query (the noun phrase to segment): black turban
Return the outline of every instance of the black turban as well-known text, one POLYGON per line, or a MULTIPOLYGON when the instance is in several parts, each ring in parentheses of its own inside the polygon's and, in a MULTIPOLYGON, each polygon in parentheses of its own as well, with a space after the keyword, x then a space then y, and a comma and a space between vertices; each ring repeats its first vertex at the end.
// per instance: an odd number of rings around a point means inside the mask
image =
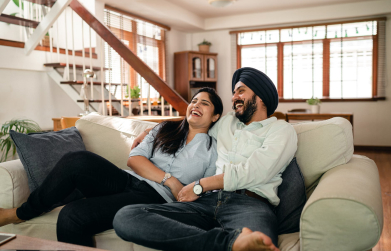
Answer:
POLYGON ((267 116, 272 115, 277 108, 278 104, 278 93, 276 88, 271 79, 267 75, 260 71, 256 69, 249 67, 244 67, 235 71, 232 80, 232 91, 234 91, 235 85, 240 81, 244 83, 248 87, 259 97, 261 98, 267 109, 267 116))

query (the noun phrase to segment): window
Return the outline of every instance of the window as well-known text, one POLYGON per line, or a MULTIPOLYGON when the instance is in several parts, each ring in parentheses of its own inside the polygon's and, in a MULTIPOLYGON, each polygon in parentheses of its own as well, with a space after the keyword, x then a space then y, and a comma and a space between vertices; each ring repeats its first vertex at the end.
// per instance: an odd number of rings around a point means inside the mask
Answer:
POLYGON ((268 75, 274 83, 281 99, 307 99, 313 97, 328 99, 375 98, 379 95, 378 90, 378 82, 381 78, 384 63, 382 57, 378 57, 378 51, 384 51, 384 48, 380 48, 384 41, 379 41, 379 25, 384 33, 385 18, 381 19, 308 26, 302 26, 250 31, 231 31, 237 35, 237 67, 251 67, 259 69, 268 75))
MULTIPOLYGON (((123 12, 106 5, 105 10, 104 22, 110 29, 122 42, 157 74, 164 80, 166 75, 165 70, 165 45, 164 36, 165 28, 155 24, 123 12)), ((155 89, 151 86, 119 56, 119 54, 105 43, 105 67, 113 69, 111 71, 107 71, 105 76, 106 82, 117 83, 122 83, 129 84, 131 88, 139 86, 141 90, 143 100, 146 100, 150 91, 151 101, 157 101, 160 95, 155 89)), ((112 91, 117 99, 121 99, 121 93, 116 86, 112 86, 112 91)), ((129 94, 128 86, 124 86, 123 93, 125 99, 129 94)))

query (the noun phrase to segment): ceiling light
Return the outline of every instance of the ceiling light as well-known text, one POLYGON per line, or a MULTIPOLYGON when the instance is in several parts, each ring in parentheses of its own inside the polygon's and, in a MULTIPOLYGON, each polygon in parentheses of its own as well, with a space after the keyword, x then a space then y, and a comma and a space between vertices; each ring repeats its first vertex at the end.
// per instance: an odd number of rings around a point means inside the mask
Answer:
POLYGON ((209 4, 215 7, 225 7, 230 5, 236 0, 209 0, 209 4))

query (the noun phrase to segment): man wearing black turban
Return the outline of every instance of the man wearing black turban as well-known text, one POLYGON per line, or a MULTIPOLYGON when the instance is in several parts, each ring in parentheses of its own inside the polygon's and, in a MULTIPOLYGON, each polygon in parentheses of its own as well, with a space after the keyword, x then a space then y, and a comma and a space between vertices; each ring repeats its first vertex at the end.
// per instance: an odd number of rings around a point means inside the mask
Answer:
POLYGON ((260 71, 250 67, 245 67, 237 70, 234 74, 232 80, 232 92, 234 93, 233 100, 233 108, 236 112, 236 117, 242 122, 246 124, 250 123, 251 120, 256 121, 262 120, 267 118, 254 118, 253 116, 257 109, 257 96, 261 102, 261 108, 264 109, 266 108, 266 113, 267 117, 273 114, 276 109, 278 105, 278 94, 274 84, 267 75, 260 71), (239 95, 235 95, 238 91, 243 86, 251 89, 254 93, 252 97, 247 97, 247 104, 243 104, 245 100, 239 95))
MULTIPOLYGON (((216 163, 216 175, 198 180, 184 187, 178 194, 178 202, 161 205, 138 205, 122 208, 122 221, 129 221, 124 232, 114 226, 115 230, 120 232, 121 238, 149 247, 161 250, 185 250, 189 251, 210 250, 261 250, 278 251, 277 244, 278 234, 292 233, 298 231, 299 225, 299 217, 289 222, 289 231, 279 229, 277 217, 274 208, 279 204, 280 200, 277 194, 278 187, 282 182, 281 174, 292 160, 297 149, 297 134, 291 125, 284 121, 271 117, 278 105, 278 93, 272 81, 262 72, 252 68, 246 67, 237 70, 233 75, 232 84, 232 96, 233 111, 224 116, 209 130, 209 134, 217 140, 217 147, 218 159, 216 163)), ((289 200, 296 200, 296 195, 292 195, 289 200)))

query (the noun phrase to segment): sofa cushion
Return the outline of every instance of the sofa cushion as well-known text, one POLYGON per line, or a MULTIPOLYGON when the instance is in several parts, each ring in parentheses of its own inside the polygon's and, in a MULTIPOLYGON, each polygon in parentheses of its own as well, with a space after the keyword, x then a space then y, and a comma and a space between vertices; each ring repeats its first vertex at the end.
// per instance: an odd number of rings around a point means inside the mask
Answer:
POLYGON ((293 126, 297 133, 298 137, 298 148, 295 156, 300 166, 305 181, 306 189, 310 188, 325 172, 336 166, 348 163, 354 152, 352 126, 348 120, 338 117, 334 118, 317 122, 311 122, 295 124, 293 126))
POLYGON ((127 161, 134 138, 136 137, 146 129, 154 127, 157 123, 143 121, 130 119, 102 116, 96 113, 92 113, 87 116, 83 117, 76 122, 76 126, 79 130, 80 134, 82 135, 86 150, 93 152, 103 157, 121 169, 130 169, 127 166, 127 161))
POLYGON ((282 184, 278 188, 278 197, 280 198, 280 202, 276 209, 277 216, 278 220, 278 235, 299 232, 300 228, 300 217, 303 209, 306 202, 306 191, 304 183, 304 179, 295 158, 294 157, 282 175, 282 184))
POLYGON ((16 146, 17 151, 21 161, 27 173, 30 192, 34 191, 39 186, 54 167, 57 162, 67 153, 69 152, 86 150, 80 134, 77 128, 74 127, 55 132, 34 133, 26 134, 19 133, 12 130, 10 131, 10 135, 16 146))

